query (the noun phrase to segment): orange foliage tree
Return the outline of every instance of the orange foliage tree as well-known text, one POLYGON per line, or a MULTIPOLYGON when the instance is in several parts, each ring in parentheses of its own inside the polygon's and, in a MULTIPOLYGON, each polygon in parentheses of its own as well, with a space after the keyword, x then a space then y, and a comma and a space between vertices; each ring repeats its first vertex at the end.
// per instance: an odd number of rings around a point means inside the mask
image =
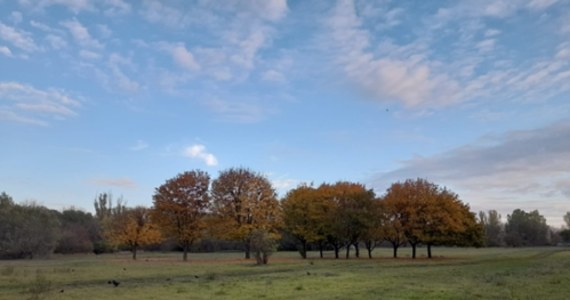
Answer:
POLYGON ((302 185, 289 191, 284 198, 282 202, 283 218, 284 228, 294 237, 299 241, 300 245, 299 251, 302 258, 307 259, 307 244, 320 241, 325 238, 323 226, 326 220, 327 203, 324 198, 320 195, 318 190, 310 186, 302 185))
MULTIPOLYGON (((431 259, 431 246, 439 244, 451 244, 455 245, 473 243, 479 238, 479 228, 476 223, 474 215, 469 211, 469 207, 459 200, 458 195, 424 179, 413 180, 409 179, 404 182, 398 182, 391 185, 384 197, 385 205, 389 214, 390 221, 385 224, 386 230, 392 234, 396 233, 403 234, 412 248, 412 258, 416 258, 416 248, 418 244, 423 243, 427 245, 428 255, 431 259)), ((393 255, 396 257, 396 247, 393 255)))
POLYGON ((281 212, 279 203, 276 198, 276 193, 268 179, 263 176, 245 168, 232 168, 221 172, 217 179, 212 182, 212 192, 213 212, 217 218, 217 224, 224 229, 217 232, 223 232, 223 238, 243 241, 245 250, 245 258, 250 259, 250 252, 251 232, 255 229, 262 229, 269 233, 276 239, 276 230, 280 224, 281 220, 281 212))
POLYGON ((372 190, 368 190, 363 184, 341 181, 334 184, 322 184, 318 190, 321 195, 325 200, 328 206, 327 215, 325 219, 325 232, 328 240, 335 250, 335 258, 338 258, 340 248, 346 247, 346 258, 349 258, 351 245, 355 247, 355 256, 359 258, 359 243, 369 229, 373 224, 373 218, 374 194, 372 190))
POLYGON ((158 243, 162 240, 162 237, 159 229, 152 221, 150 217, 150 209, 143 207, 138 207, 130 209, 124 209, 119 213, 112 216, 108 224, 108 229, 106 232, 106 237, 113 245, 120 246, 127 246, 132 253, 133 260, 137 260, 137 250, 141 247, 158 243))
POLYGON ((196 241, 201 238, 205 226, 203 218, 209 206, 209 197, 208 193, 210 177, 206 172, 197 170, 182 173, 171 179, 167 180, 164 184, 157 188, 153 197, 154 207, 153 214, 154 218, 166 236, 175 238, 179 244, 183 249, 183 260, 187 261, 187 254, 191 245, 196 241))

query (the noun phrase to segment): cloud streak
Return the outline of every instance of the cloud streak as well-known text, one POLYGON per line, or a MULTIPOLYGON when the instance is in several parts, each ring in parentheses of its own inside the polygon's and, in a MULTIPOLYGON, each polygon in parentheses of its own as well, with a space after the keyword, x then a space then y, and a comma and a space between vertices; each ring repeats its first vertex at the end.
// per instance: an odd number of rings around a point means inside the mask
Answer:
POLYGON ((500 136, 488 137, 475 143, 456 148, 440 154, 427 157, 417 157, 403 162, 400 168, 387 173, 379 174, 372 179, 374 186, 381 191, 391 182, 419 177, 426 178, 440 184, 449 186, 461 190, 467 201, 482 209, 498 209, 509 212, 516 208, 531 209, 538 209, 551 217, 557 223, 556 215, 560 213, 561 206, 570 199, 566 184, 570 181, 570 119, 537 129, 513 131, 500 136))
POLYGON ((80 107, 80 101, 70 96, 63 91, 55 89, 42 90, 29 85, 16 82, 0 82, 0 99, 4 104, 0 104, 0 119, 27 123, 39 125, 47 125, 50 118, 62 119, 77 116, 76 109, 80 107))

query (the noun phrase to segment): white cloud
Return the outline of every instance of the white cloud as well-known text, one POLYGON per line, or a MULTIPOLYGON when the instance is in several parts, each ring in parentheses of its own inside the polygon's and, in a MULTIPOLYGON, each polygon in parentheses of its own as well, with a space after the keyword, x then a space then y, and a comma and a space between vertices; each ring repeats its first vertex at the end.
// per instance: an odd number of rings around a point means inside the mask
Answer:
POLYGON ((10 15, 9 19, 15 24, 18 24, 22 22, 23 18, 23 16, 21 12, 17 11, 13 11, 10 15))
POLYGON ((150 146, 145 141, 141 140, 137 140, 136 144, 130 147, 129 149, 133 151, 141 151, 148 148, 150 146))
MULTIPOLYGON (((406 106, 413 107, 436 104, 443 105, 458 101, 460 91, 457 83, 445 74, 437 74, 429 61, 424 61, 421 53, 404 54, 397 56, 377 56, 369 50, 371 46, 370 35, 362 26, 362 22, 356 14, 354 3, 349 0, 343 0, 338 2, 328 23, 331 33, 333 44, 328 46, 336 51, 336 61, 346 76, 354 83, 381 100, 397 100, 403 102, 406 106)), ((403 47, 391 53, 396 54, 400 51, 404 52, 408 50, 403 47)))
POLYGON ((174 61, 180 66, 188 70, 192 71, 196 71, 200 69, 200 65, 196 61, 192 53, 187 50, 184 44, 178 43, 180 44, 170 45, 169 50, 171 54, 174 61))
POLYGON ((98 59, 102 56, 101 55, 95 52, 83 49, 79 51, 79 55, 80 57, 85 59, 92 60, 98 59))
POLYGON ((485 53, 493 51, 495 47, 495 40, 493 39, 485 39, 477 44, 476 47, 480 52, 485 53))
POLYGON ((282 83, 286 82, 286 80, 283 74, 282 73, 275 70, 269 70, 265 72, 264 72, 262 76, 263 79, 267 81, 282 83))
POLYGON ((60 23, 63 27, 67 28, 76 42, 83 47, 97 48, 98 49, 103 48, 103 44, 96 39, 91 36, 87 28, 82 25, 77 19, 70 20, 64 21, 60 23))
POLYGON ((220 119, 224 121, 240 123, 254 123, 266 119, 271 112, 259 105, 253 103, 243 102, 237 100, 231 101, 225 101, 218 98, 210 98, 203 103, 213 112, 220 116, 220 119))
POLYGON ((131 5, 123 0, 105 0, 105 5, 109 6, 105 9, 105 14, 112 16, 119 15, 127 14, 130 13, 132 8, 131 5))
POLYGON ((218 161, 214 154, 207 152, 206 147, 203 145, 199 144, 195 144, 195 145, 190 146, 185 149, 183 154, 187 157, 200 159, 201 160, 208 166, 214 166, 218 165, 218 161))
POLYGON ((19 0, 19 3, 31 9, 43 9, 47 7, 54 6, 63 6, 67 8, 75 13, 78 13, 82 11, 93 11, 96 9, 93 5, 93 1, 87 0, 19 0))
POLYGON ((53 49, 58 50, 67 47, 67 43, 62 37, 55 35, 51 34, 49 34, 46 36, 46 40, 50 45, 53 49))
POLYGON ((110 55, 108 62, 108 65, 114 78, 114 82, 117 87, 124 91, 132 93, 136 93, 140 90, 141 86, 138 82, 134 80, 127 75, 124 70, 125 68, 133 70, 136 70, 136 66, 132 62, 130 58, 124 57, 116 53, 110 55))
POLYGON ((34 52, 39 50, 39 47, 35 43, 33 39, 31 34, 25 31, 16 29, 16 28, 8 26, 0 22, 0 38, 10 43, 16 47, 21 49, 27 52, 34 52))
POLYGON ((54 89, 41 90, 29 85, 13 82, 0 82, 0 100, 2 100, 0 107, 4 120, 15 121, 19 121, 27 123, 34 123, 38 125, 47 125, 46 119, 63 119, 77 115, 75 109, 80 107, 80 102, 62 91, 54 89))
POLYGON ((299 182, 299 180, 286 178, 285 179, 281 178, 282 179, 275 179, 271 181, 274 188, 278 190, 285 191, 290 189, 296 186, 299 182))
POLYGON ((11 48, 9 48, 5 46, 0 46, 0 54, 4 55, 8 57, 12 57, 12 53, 10 49, 11 48))
POLYGON ((248 1, 241 1, 249 4, 251 10, 253 10, 260 18, 265 19, 272 21, 276 21, 280 20, 285 17, 288 11, 287 2, 286 0, 252 0, 248 1))
POLYGON ((528 3, 528 7, 532 9, 541 10, 549 7, 558 2, 558 0, 532 0, 528 3))

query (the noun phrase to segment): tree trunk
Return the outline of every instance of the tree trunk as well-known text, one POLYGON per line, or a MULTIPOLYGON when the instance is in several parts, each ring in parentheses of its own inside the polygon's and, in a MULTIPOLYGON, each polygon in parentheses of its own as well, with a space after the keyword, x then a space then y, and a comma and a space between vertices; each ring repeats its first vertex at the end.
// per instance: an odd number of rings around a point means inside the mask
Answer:
POLYGON ((357 241, 355 244, 354 242, 355 252, 355 257, 357 258, 361 257, 359 255, 359 244, 357 241))
POLYGON ((302 242, 301 240, 302 246, 302 247, 300 252, 302 253, 300 253, 303 259, 306 259, 307 257, 307 243, 304 239, 302 242))
POLYGON ((372 252, 374 247, 372 246, 374 246, 374 242, 370 240, 366 241, 365 242, 365 246, 368 252, 368 255, 369 259, 372 259, 372 252))
POLYGON ((349 259, 350 254, 350 250, 351 246, 352 245, 348 244, 346 246, 346 259, 349 259))
POLYGON ((250 241, 248 240, 246 240, 244 245, 245 251, 245 259, 249 259, 251 258, 250 247, 250 241))
POLYGON ((396 243, 392 243, 393 247, 393 258, 397 258, 397 256, 398 244, 396 243))
POLYGON ((319 242, 319 247, 320 257, 322 260, 323 256, 323 249, 324 247, 322 242, 319 242))
POLYGON ((188 251, 188 244, 184 244, 183 249, 183 261, 187 261, 188 251))
POLYGON ((135 260, 137 259, 137 246, 133 246, 132 249, 132 259, 135 260))
POLYGON ((410 244, 412 247, 412 258, 415 259, 416 259, 416 249, 417 243, 410 243, 410 244))
POLYGON ((427 248, 428 258, 432 259, 430 258, 432 258, 431 246, 433 245, 430 243, 427 244, 427 248))
POLYGON ((340 248, 338 245, 333 245, 335 253, 335 259, 338 259, 339 258, 339 254, 340 248))

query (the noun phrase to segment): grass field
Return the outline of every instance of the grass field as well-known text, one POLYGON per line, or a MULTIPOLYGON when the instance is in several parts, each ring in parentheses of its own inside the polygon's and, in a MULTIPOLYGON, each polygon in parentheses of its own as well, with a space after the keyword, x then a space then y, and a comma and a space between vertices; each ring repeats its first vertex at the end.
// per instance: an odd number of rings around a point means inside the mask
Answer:
MULTIPOLYGON (((570 250, 560 248, 487 249, 435 249, 436 259, 429 260, 424 257, 414 260, 408 258, 390 259, 391 249, 382 249, 375 251, 375 259, 318 259, 316 253, 311 253, 309 259, 301 260, 296 252, 277 252, 266 266, 254 266, 254 261, 245 261, 239 253, 191 254, 189 262, 182 262, 179 253, 141 253, 138 262, 131 261, 129 253, 101 255, 81 255, 61 256, 46 260, 0 261, 0 299, 237 299, 499 299, 570 299, 570 250), (121 284, 115 288, 108 280, 116 280, 121 284)), ((410 249, 402 249, 401 255, 406 256, 410 249)))

